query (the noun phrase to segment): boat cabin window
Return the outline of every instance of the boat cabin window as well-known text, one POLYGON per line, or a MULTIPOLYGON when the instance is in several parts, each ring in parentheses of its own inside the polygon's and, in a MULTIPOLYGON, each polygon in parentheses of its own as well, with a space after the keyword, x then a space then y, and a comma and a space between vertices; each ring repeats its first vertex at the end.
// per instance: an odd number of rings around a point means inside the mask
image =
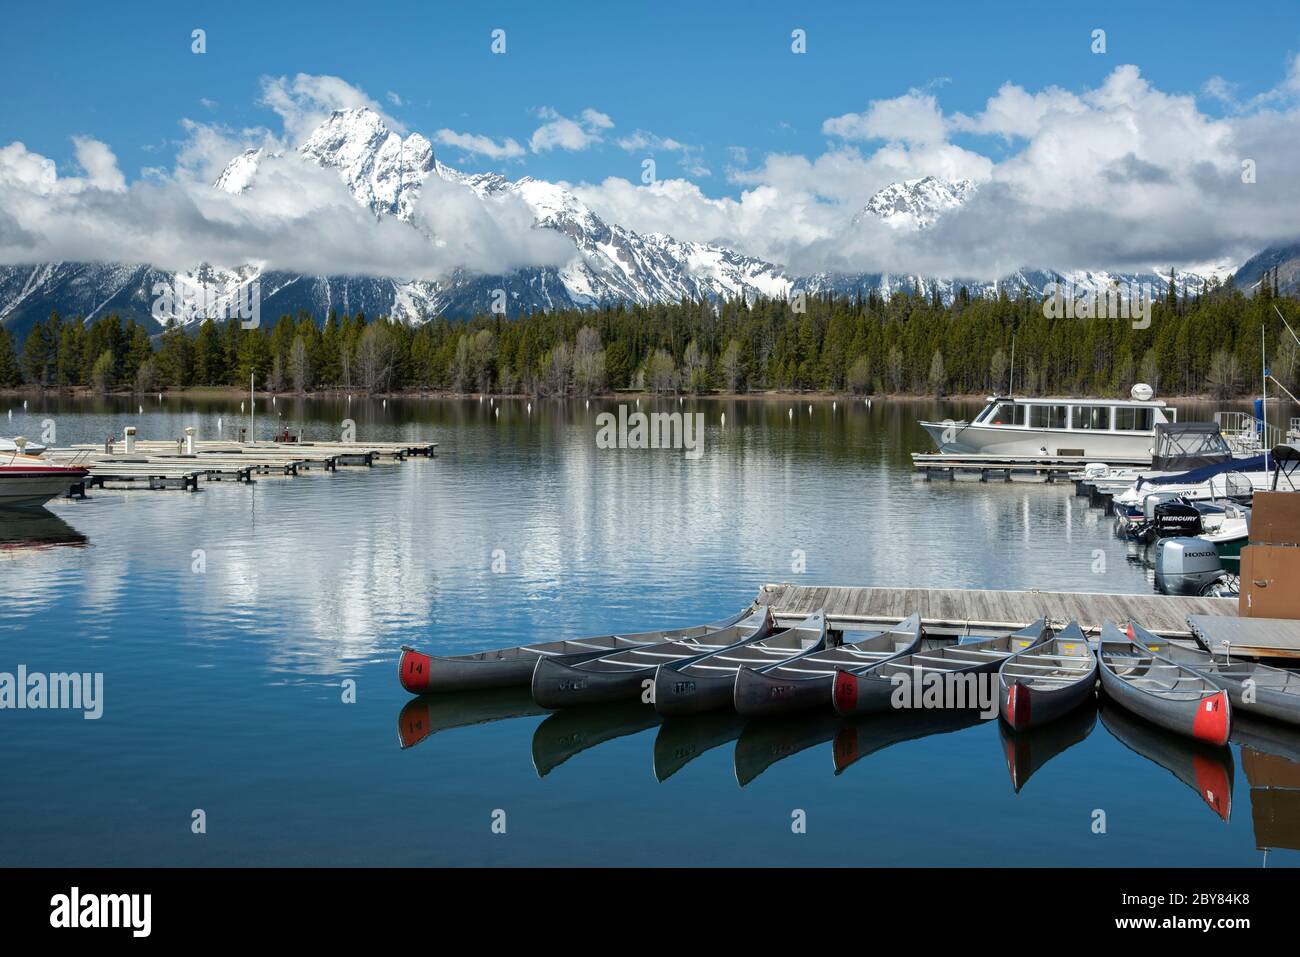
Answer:
POLYGON ((1030 405, 1029 424, 1031 428, 1065 429, 1068 415, 1068 406, 1064 405, 1030 405))
POLYGON ((1110 426, 1111 408, 1103 406, 1081 406, 1074 407, 1073 414, 1074 418, 1073 425, 1074 429, 1089 430, 1108 430, 1110 426))
POLYGON ((995 405, 985 421, 993 425, 1024 425, 1025 407, 1018 405, 1013 402, 1002 402, 995 405))
POLYGON ((1152 408, 1130 407, 1120 407, 1115 409, 1115 429, 1125 431, 1151 431, 1153 427, 1153 418, 1154 414, 1152 408))

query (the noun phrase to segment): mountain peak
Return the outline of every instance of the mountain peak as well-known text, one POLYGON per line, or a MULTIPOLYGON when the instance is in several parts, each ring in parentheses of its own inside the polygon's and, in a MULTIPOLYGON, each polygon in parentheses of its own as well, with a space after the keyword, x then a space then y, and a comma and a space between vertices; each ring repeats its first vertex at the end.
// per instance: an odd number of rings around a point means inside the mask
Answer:
POLYGON ((869 216, 879 219, 894 228, 921 229, 931 225, 947 212, 964 204, 976 188, 975 182, 967 179, 948 180, 930 175, 893 183, 877 191, 852 221, 856 226, 869 216))
POLYGON ((363 107, 334 111, 306 140, 298 151, 321 166, 337 169, 358 202, 378 215, 391 214, 410 221, 422 182, 436 166, 432 145, 428 139, 416 133, 403 137, 390 129, 382 117, 372 109, 363 107))
POLYGON ((229 161, 214 183, 215 188, 230 193, 242 193, 250 186, 260 164, 263 153, 262 148, 249 148, 229 161))

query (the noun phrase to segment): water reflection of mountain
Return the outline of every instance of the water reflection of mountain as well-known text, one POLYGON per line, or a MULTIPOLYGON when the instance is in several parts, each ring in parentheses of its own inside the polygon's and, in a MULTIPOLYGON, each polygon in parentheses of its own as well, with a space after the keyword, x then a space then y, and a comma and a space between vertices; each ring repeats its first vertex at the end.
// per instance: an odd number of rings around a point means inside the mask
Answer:
POLYGON ((60 517, 43 508, 35 509, 0 509, 0 553, 11 555, 27 550, 63 546, 83 547, 89 543, 88 537, 71 526, 60 517))

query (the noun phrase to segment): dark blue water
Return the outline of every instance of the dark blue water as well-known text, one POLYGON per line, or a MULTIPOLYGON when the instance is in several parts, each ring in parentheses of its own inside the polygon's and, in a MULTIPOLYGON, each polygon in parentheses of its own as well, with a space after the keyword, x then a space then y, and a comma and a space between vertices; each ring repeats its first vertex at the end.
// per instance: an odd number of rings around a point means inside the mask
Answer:
MULTIPOLYGON (((178 492, 95 491, 87 502, 60 502, 33 518, 0 517, 0 670, 103 672, 104 717, 90 722, 74 711, 0 711, 0 864, 161 864, 1262 864, 1298 863, 1293 791, 1251 791, 1259 754, 1300 761, 1300 735, 1270 727, 1227 755, 1201 753, 1115 714, 1086 714, 1034 740, 1010 740, 998 723, 835 722, 823 717, 745 725, 725 717, 663 727, 638 708, 544 717, 521 695, 476 695, 414 705, 395 679, 399 645, 452 653, 553 638, 714 620, 745 606, 766 582, 1147 592, 1150 575, 1070 487, 916 482, 906 454, 927 444, 913 420, 969 410, 930 402, 816 403, 765 400, 684 404, 707 415, 706 450, 697 462, 676 451, 597 449, 595 414, 612 403, 507 401, 358 401, 258 403, 261 427, 287 424, 324 439, 352 417, 360 439, 438 440, 438 458, 178 492), (206 815, 206 834, 191 830, 196 808, 206 815), (806 833, 791 832, 795 812, 806 815, 806 833), (1105 834, 1093 833, 1096 811, 1105 812, 1105 834)), ((52 419, 59 443, 94 441, 135 422, 143 437, 174 438, 189 424, 210 437, 242 422, 237 401, 156 400, 95 403, 48 399, 0 420, 0 434, 36 435, 52 419)))

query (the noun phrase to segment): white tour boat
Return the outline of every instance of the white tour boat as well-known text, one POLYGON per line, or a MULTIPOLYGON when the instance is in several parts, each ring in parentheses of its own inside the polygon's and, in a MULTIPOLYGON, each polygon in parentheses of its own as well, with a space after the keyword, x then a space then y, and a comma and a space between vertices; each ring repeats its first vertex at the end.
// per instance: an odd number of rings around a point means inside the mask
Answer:
POLYGON ((1151 459, 1156 426, 1177 421, 1176 410, 1153 398, 1151 387, 1141 384, 1132 387, 1132 399, 1081 399, 1061 397, 1034 398, 1001 396, 989 397, 987 406, 970 422, 920 422, 942 453, 998 455, 1012 457, 1069 456, 1104 462, 1110 459, 1151 459))

